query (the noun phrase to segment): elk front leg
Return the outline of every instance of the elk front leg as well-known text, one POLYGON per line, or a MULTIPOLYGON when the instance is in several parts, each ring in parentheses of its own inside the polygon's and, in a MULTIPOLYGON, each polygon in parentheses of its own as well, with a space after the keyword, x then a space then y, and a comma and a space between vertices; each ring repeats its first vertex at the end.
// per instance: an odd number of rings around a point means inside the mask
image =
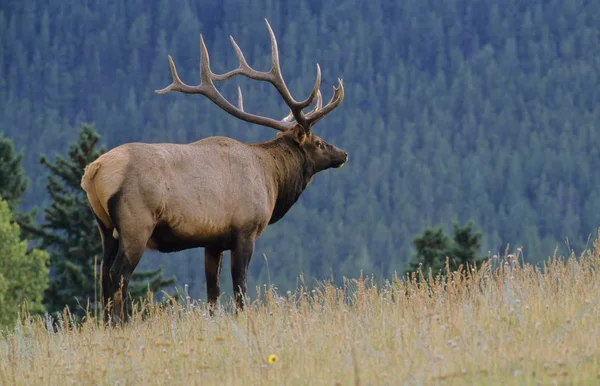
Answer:
POLYGON ((208 248, 205 248, 205 270, 206 282, 207 298, 209 305, 209 312, 211 316, 214 314, 214 309, 217 300, 220 294, 220 277, 224 252, 221 250, 216 250, 208 248))
POLYGON ((247 285, 247 274, 248 268, 254 249, 254 239, 242 239, 237 242, 235 248, 232 249, 231 254, 231 271, 233 284, 233 288, 237 309, 242 310, 244 309, 244 301, 246 297, 247 285))

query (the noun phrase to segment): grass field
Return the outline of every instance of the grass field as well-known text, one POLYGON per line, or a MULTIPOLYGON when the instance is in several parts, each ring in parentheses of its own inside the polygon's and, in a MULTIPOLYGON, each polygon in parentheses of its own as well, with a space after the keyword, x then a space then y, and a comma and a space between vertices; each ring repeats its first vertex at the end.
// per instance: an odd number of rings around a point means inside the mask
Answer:
POLYGON ((279 385, 520 384, 599 384, 600 375, 600 245, 588 253, 563 259, 551 257, 543 268, 520 264, 518 255, 494 258, 481 269, 462 276, 457 274, 429 285, 398 279, 376 287, 368 278, 349 280, 341 289, 325 283, 319 290, 280 295, 273 289, 262 288, 248 311, 237 316, 221 309, 214 318, 209 317, 202 305, 184 302, 166 308, 146 307, 147 317, 142 321, 139 314, 124 328, 103 328, 91 319, 76 328, 63 320, 58 331, 49 332, 43 320, 26 320, 13 332, 0 339, 0 382, 4 385, 66 385, 70 384, 155 385, 193 385, 272 384, 279 385))

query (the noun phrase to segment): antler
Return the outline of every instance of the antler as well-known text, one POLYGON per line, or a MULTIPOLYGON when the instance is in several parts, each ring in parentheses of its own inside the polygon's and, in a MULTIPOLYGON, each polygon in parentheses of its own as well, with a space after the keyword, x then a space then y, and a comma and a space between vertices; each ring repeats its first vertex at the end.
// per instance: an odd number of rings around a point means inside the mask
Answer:
POLYGON ((325 116, 339 106, 343 100, 344 94, 343 82, 341 78, 338 78, 338 87, 333 86, 334 92, 331 99, 325 107, 312 110, 306 117, 305 119, 307 127, 311 127, 315 124, 325 116))
POLYGON ((239 108, 235 107, 223 97, 214 85, 214 81, 223 81, 238 75, 242 75, 255 80, 269 82, 276 88, 290 109, 292 118, 307 131, 320 119, 339 105, 343 98, 343 87, 341 79, 338 79, 339 87, 334 89, 334 95, 328 105, 321 109, 320 95, 321 71, 317 63, 317 77, 314 88, 306 100, 298 102, 293 98, 286 85, 281 73, 277 43, 275 36, 266 18, 265 20, 270 34, 272 53, 272 69, 268 72, 263 72, 252 69, 247 63, 242 52, 232 36, 230 38, 240 64, 238 68, 224 74, 216 74, 211 71, 208 52, 202 36, 200 34, 201 56, 201 81, 199 86, 190 86, 186 84, 179 78, 172 58, 169 54, 169 60, 173 81, 171 85, 155 92, 162 95, 172 91, 176 91, 188 94, 200 94, 205 96, 214 103, 233 116, 248 122, 270 127, 280 131, 284 131, 296 125, 291 119, 277 120, 244 112, 241 92, 238 87, 239 108), (318 95, 317 106, 306 117, 301 110, 311 104, 318 95))
MULTIPOLYGON (((315 107, 307 114, 309 115, 321 109, 322 107, 322 96, 320 90, 319 90, 317 94, 317 101, 315 107)), ((290 112, 287 116, 282 119, 282 121, 286 122, 290 122, 295 119, 292 111, 290 111, 290 112)), ((241 93, 240 96, 241 98, 241 93)))
MULTIPOLYGON (((317 94, 317 101, 315 107, 308 113, 310 114, 314 113, 322 108, 322 96, 320 90, 319 90, 317 94)), ((242 92, 240 86, 238 86, 238 109, 242 111, 244 111, 243 104, 243 99, 242 92)), ((290 112, 287 116, 280 120, 283 122, 292 122, 294 119, 293 113, 290 110, 290 112)))

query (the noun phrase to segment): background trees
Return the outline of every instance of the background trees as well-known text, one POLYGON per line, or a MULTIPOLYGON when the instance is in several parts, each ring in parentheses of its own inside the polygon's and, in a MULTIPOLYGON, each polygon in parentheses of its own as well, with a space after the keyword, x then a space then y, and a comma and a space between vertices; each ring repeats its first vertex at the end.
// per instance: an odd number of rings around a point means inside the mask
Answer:
POLYGON ((480 243, 482 236, 481 232, 474 232, 473 225, 470 221, 463 228, 457 224, 453 224, 452 237, 447 236, 444 232, 441 226, 426 229, 416 238, 413 241, 415 252, 411 259, 405 267, 405 272, 417 272, 421 269, 423 274, 427 277, 430 269, 433 277, 441 273, 446 274, 446 263, 450 272, 456 271, 460 268, 463 270, 478 266, 487 258, 479 255, 480 243))
MULTIPOLYGON (((280 43, 282 68, 290 89, 301 99, 312 89, 316 61, 323 70, 323 91, 327 100, 337 76, 344 78, 346 96, 342 106, 315 127, 321 136, 349 152, 348 166, 317 177, 292 211, 259 240, 255 256, 267 255, 270 279, 282 289, 293 287, 300 271, 305 277, 354 276, 360 271, 389 276, 394 270, 401 271, 415 249, 411 241, 427 227, 441 224, 447 234, 453 221, 463 224, 470 218, 482 231, 480 254, 503 252, 507 244, 523 247, 525 260, 545 259, 557 247, 581 250, 598 224, 600 209, 600 180, 593 175, 600 167, 598 125, 600 118, 600 33, 600 3, 575 1, 455 0, 440 2, 413 0, 399 2, 386 0, 321 2, 314 0, 290 2, 223 0, 207 7, 206 2, 181 1, 175 6, 166 0, 68 4, 37 0, 26 2, 4 1, 0 15, 0 125, 19 148, 25 148, 23 163, 31 180, 22 209, 45 205, 50 198, 44 190, 47 171, 38 164, 39 153, 64 152, 69 142, 76 139, 80 122, 93 122, 109 148, 127 141, 189 142, 211 135, 227 135, 248 142, 273 138, 273 131, 234 120, 204 98, 179 95, 157 96, 153 91, 170 83, 167 54, 173 55, 183 81, 198 83, 199 33, 203 33, 215 72, 238 66, 227 36, 234 35, 253 67, 269 68, 269 41, 263 18, 268 17, 280 43)), ((204 273, 200 250, 167 255, 146 254, 141 268, 164 266, 166 274, 176 274, 179 284, 189 283, 192 297, 204 296, 204 273)), ((288 114, 272 86, 245 80, 233 80, 218 86, 233 101, 238 83, 246 96, 246 110, 276 117, 288 114)), ((267 282, 267 266, 262 258, 252 260, 250 286, 267 282)))

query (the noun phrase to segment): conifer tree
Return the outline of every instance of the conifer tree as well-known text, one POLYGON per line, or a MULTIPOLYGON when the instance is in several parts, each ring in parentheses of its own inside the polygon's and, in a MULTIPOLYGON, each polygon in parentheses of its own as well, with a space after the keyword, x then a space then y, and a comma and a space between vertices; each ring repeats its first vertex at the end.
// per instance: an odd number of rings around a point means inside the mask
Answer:
POLYGON ((434 277, 440 273, 445 273, 446 258, 448 258, 448 264, 451 272, 458 270, 460 266, 464 269, 475 266, 479 266, 486 258, 477 254, 480 247, 482 234, 479 232, 474 232, 472 222, 468 222, 463 228, 454 222, 452 238, 446 235, 441 226, 433 228, 429 227, 424 230, 413 242, 416 251, 412 258, 405 267, 405 272, 417 272, 420 268, 425 276, 427 276, 430 268, 434 277))
POLYGON ((15 154, 14 147, 12 141, 0 134, 0 194, 6 202, 8 206, 13 213, 18 204, 20 203, 21 197, 25 192, 29 183, 24 170, 21 165, 21 161, 23 157, 23 153, 15 154))
MULTIPOLYGON (((40 247, 49 251, 51 256, 50 285, 45 295, 45 302, 50 312, 61 312, 66 305, 70 311, 76 315, 84 314, 89 305, 94 306, 95 289, 100 294, 99 268, 102 258, 101 240, 93 213, 90 208, 85 193, 79 185, 86 165, 92 162, 104 152, 104 148, 97 148, 100 137, 91 126, 84 124, 76 143, 70 145, 66 158, 57 154, 53 162, 42 156, 41 162, 50 170, 47 189, 52 201, 51 205, 44 209, 44 223, 31 230, 41 239, 40 247)), ((133 275, 129 289, 132 299, 144 297, 148 289, 155 292, 174 283, 174 278, 163 279, 162 268, 153 271, 137 272, 133 275)))
POLYGON ((26 175, 21 163, 23 156, 23 151, 16 154, 11 140, 0 135, 0 195, 6 202, 11 213, 11 219, 20 223, 26 222, 31 225, 35 211, 24 213, 18 211, 17 208, 21 201, 22 196, 25 192, 29 184, 29 179, 26 175))

